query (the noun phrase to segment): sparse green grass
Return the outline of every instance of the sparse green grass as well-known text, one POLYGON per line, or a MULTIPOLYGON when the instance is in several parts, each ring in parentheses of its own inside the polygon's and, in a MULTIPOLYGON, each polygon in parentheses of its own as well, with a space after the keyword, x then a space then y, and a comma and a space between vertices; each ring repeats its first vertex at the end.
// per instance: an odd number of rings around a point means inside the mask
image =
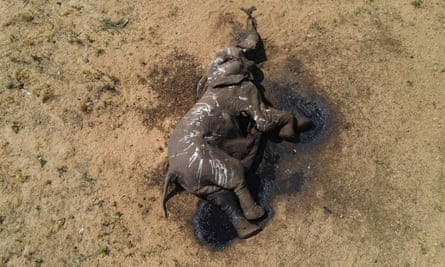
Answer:
POLYGON ((123 214, 121 212, 117 211, 117 213, 116 211, 114 215, 115 217, 115 218, 119 219, 123 214))
POLYGON ((410 3, 416 8, 421 8, 423 4, 423 0, 415 0, 410 3))
POLYGON ((109 236, 110 234, 110 233, 103 231, 98 234, 98 238, 102 238, 106 236, 109 236))
POLYGON ((96 56, 99 56, 104 54, 105 52, 105 50, 101 48, 100 48, 96 50, 96 56))
POLYGON ((120 19, 116 21, 113 21, 109 19, 103 19, 102 21, 101 19, 102 26, 101 24, 100 30, 104 31, 113 30, 113 32, 118 32, 127 25, 128 21, 128 19, 120 19))
POLYGON ((32 40, 26 40, 24 41, 24 45, 25 45, 29 47, 31 47, 35 45, 35 42, 32 40))
POLYGON ((81 33, 76 33, 76 32, 71 30, 71 31, 68 32, 68 41, 70 44, 74 44, 83 45, 83 41, 79 38, 80 34, 81 33))
POLYGON ((82 179, 87 182, 90 183, 94 183, 95 181, 96 180, 92 178, 88 173, 84 173, 82 176, 82 179))
POLYGON ((120 79, 113 75, 108 75, 107 73, 108 78, 112 81, 114 85, 118 85, 120 83, 120 79))
POLYGON ((14 78, 19 84, 24 82, 28 77, 28 76, 23 69, 16 69, 13 75, 14 78))
POLYGON ((13 89, 14 87, 14 83, 12 81, 8 81, 5 85, 6 88, 9 89, 13 89))
POLYGON ((324 33, 328 30, 326 28, 321 25, 318 21, 313 22, 310 26, 310 28, 320 33, 324 33))
POLYGON ((44 156, 38 155, 37 158, 37 159, 39 162, 42 169, 46 164, 48 162, 42 157, 44 156))
POLYGON ((36 267, 40 267, 43 263, 44 262, 43 259, 38 259, 34 260, 34 263, 36 267))
POLYGON ((103 247, 99 250, 99 254, 106 256, 110 254, 110 249, 106 246, 104 247, 103 247))
POLYGON ((59 177, 62 177, 64 173, 66 173, 68 171, 68 167, 64 165, 65 166, 63 166, 56 168, 57 171, 59 175, 59 177))
POLYGON ((20 19, 25 22, 30 22, 34 20, 34 16, 32 14, 28 13, 23 13, 21 14, 20 15, 20 19))
POLYGON ((103 103, 103 107, 106 108, 110 106, 112 106, 112 102, 107 100, 104 100, 103 103))
POLYGON ((84 7, 80 5, 72 5, 71 7, 79 12, 82 11, 82 10, 84 7))
POLYGON ((41 56, 35 55, 31 55, 31 58, 35 61, 40 63, 43 59, 41 56))
POLYGON ((90 43, 94 43, 95 41, 95 40, 91 38, 91 36, 87 34, 86 36, 86 40, 90 43))
POLYGON ((11 34, 10 37, 10 41, 11 43, 15 43, 18 39, 18 37, 13 34, 11 34))

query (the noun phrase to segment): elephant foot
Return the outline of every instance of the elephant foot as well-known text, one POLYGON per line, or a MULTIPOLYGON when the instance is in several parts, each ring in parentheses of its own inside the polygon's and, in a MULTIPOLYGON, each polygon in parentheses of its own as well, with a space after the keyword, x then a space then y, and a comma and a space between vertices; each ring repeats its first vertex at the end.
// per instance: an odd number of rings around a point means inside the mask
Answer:
POLYGON ((253 220, 258 219, 264 216, 265 212, 264 208, 258 205, 253 205, 255 206, 252 206, 247 209, 243 209, 244 216, 249 220, 253 220))
POLYGON ((302 132, 310 130, 314 128, 315 126, 314 122, 309 118, 305 116, 299 116, 297 119, 297 128, 299 132, 302 132))
POLYGON ((290 141, 294 139, 296 135, 295 129, 294 127, 294 123, 288 123, 281 128, 279 132, 279 137, 284 139, 286 140, 290 140, 290 141))
POLYGON ((248 187, 242 187, 241 189, 236 192, 235 192, 238 197, 241 208, 244 215, 248 220, 254 220, 260 218, 265 215, 265 210, 260 206, 256 204, 247 188, 248 187))
POLYGON ((242 217, 239 217, 232 220, 232 223, 236 230, 239 237, 243 239, 246 239, 256 234, 262 230, 261 227, 258 226, 254 224, 249 223, 246 219, 242 217))

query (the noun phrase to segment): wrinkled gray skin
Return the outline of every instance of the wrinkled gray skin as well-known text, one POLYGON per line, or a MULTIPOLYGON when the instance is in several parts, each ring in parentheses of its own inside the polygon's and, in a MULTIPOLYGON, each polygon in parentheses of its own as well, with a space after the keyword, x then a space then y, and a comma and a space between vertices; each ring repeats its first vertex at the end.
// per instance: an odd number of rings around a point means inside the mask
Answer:
POLYGON ((250 15, 253 10, 247 10, 248 17, 247 21, 248 27, 247 37, 238 45, 225 48, 218 52, 208 72, 200 82, 198 86, 198 95, 201 87, 205 87, 205 92, 195 105, 185 115, 178 123, 170 138, 168 146, 169 168, 164 187, 164 210, 167 217, 166 201, 179 190, 183 189, 200 197, 208 200, 220 207, 230 218, 240 238, 246 238, 253 235, 261 230, 258 226, 248 221, 262 217, 265 212, 263 208, 256 204, 246 186, 245 174, 251 166, 258 149, 261 133, 279 129, 279 137, 292 140, 296 134, 296 120, 290 112, 281 111, 265 105, 258 89, 251 81, 252 77, 251 71, 255 64, 247 59, 244 53, 255 48, 259 40, 254 18, 250 15), (176 189, 168 193, 169 184, 174 184, 176 189), (239 121, 248 121, 247 125, 243 127, 239 121), (233 194, 238 198, 239 202, 234 198, 233 194))

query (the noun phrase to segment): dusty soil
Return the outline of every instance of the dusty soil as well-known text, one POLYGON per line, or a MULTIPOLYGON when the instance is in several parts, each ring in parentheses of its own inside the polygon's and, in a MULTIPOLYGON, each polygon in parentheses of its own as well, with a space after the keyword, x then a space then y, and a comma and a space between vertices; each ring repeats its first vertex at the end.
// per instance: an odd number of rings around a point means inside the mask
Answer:
POLYGON ((304 183, 297 192, 276 195, 270 202, 275 214, 261 233, 247 240, 237 240, 225 250, 215 251, 197 242, 191 222, 199 200, 183 193, 170 201, 170 220, 163 218, 160 199, 166 164, 166 143, 175 123, 194 101, 194 87, 216 51, 233 40, 232 27, 244 24, 244 17, 238 8, 252 5, 251 1, 183 1, 35 0, 11 1, 1 0, 0 5, 0 151, 0 266, 154 266, 158 265, 239 266, 441 266, 445 261, 444 101, 445 97, 445 3, 441 0, 421 1, 379 1, 263 1, 256 3, 258 28, 264 40, 268 60, 262 67, 269 80, 289 82, 311 90, 325 99, 330 111, 329 137, 307 153, 298 153, 304 183))

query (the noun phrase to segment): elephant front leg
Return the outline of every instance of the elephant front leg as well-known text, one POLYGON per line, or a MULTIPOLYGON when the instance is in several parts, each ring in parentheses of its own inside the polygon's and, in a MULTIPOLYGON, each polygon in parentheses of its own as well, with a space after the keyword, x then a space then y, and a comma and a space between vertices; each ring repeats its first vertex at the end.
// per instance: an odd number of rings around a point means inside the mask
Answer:
POLYGON ((260 106, 262 117, 257 118, 256 121, 258 130, 265 132, 269 132, 279 128, 279 137, 288 140, 293 140, 296 136, 296 131, 297 127, 296 121, 292 113, 286 111, 282 111, 271 107, 266 108, 261 104, 260 106))
POLYGON ((262 127, 264 132, 271 131, 278 129, 278 136, 283 139, 290 141, 297 141, 298 133, 312 129, 314 125, 313 121, 309 118, 303 115, 298 115, 296 119, 293 114, 287 111, 283 111, 270 107, 263 110, 264 118, 263 124, 260 123, 260 127, 262 127))
POLYGON ((282 127, 280 131, 280 136, 287 139, 295 137, 295 130, 296 126, 295 119, 290 112, 278 110, 272 107, 266 107, 255 85, 249 82, 242 84, 239 91, 239 95, 244 94, 245 97, 234 102, 240 106, 239 111, 245 112, 255 121, 256 127, 260 132, 269 132, 282 127), (243 102, 244 98, 246 101, 243 102))
POLYGON ((232 191, 224 189, 215 192, 207 195, 205 198, 223 210, 228 217, 231 221, 237 233, 240 238, 247 238, 252 236, 261 231, 261 228, 258 226, 249 222, 244 216, 240 210, 234 194, 232 191))
POLYGON ((290 140, 291 141, 295 139, 297 134, 296 135, 297 124, 295 119, 292 113, 285 111, 281 111, 276 109, 270 108, 270 112, 272 116, 271 116, 273 121, 277 121, 277 128, 281 126, 278 136, 286 140, 290 140))

